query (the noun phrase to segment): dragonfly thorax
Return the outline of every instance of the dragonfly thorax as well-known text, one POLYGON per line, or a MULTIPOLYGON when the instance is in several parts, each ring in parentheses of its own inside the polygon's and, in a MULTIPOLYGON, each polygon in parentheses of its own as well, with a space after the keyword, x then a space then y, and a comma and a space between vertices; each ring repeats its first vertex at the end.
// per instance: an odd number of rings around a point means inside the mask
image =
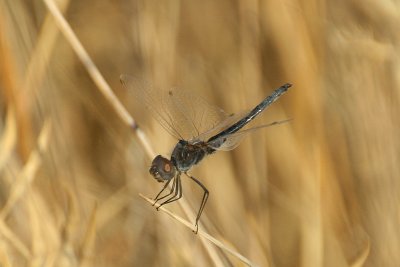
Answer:
POLYGON ((215 150, 207 146, 205 142, 200 142, 192 144, 184 140, 180 140, 175 147, 172 153, 171 160, 179 171, 184 172, 188 171, 191 167, 199 163, 205 156, 214 152, 215 150))

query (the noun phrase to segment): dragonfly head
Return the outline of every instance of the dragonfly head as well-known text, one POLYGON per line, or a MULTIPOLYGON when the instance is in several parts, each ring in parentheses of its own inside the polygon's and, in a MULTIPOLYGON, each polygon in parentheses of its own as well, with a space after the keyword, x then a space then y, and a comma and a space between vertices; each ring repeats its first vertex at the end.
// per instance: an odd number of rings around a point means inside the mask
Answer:
POLYGON ((149 170, 150 174, 159 182, 163 182, 167 181, 171 179, 175 176, 176 170, 176 169, 172 162, 166 158, 165 158, 160 155, 158 155, 153 159, 152 164, 149 170))

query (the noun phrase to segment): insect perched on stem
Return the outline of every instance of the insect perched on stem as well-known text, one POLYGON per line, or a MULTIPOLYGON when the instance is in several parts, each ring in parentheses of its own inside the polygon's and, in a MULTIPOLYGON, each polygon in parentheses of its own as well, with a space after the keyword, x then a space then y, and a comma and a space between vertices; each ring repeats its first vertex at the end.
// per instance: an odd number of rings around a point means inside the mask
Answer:
POLYGON ((180 199, 182 195, 181 175, 184 174, 201 187, 204 192, 200 206, 195 221, 196 234, 198 230, 198 223, 209 196, 209 191, 199 180, 187 173, 193 166, 197 164, 206 156, 220 150, 228 151, 234 149, 246 134, 258 129, 286 122, 289 120, 275 122, 244 130, 241 129, 275 101, 291 87, 289 83, 282 85, 253 109, 244 113, 228 115, 221 109, 210 105, 201 98, 184 91, 169 91, 165 93, 154 89, 150 84, 128 75, 121 75, 120 79, 122 84, 129 90, 133 91, 138 101, 143 101, 153 117, 173 136, 179 140, 174 148, 170 160, 158 154, 153 160, 149 172, 157 181, 165 183, 160 192, 156 195, 154 204, 164 199, 157 208, 180 199), (167 194, 161 195, 172 181, 172 186, 167 194))

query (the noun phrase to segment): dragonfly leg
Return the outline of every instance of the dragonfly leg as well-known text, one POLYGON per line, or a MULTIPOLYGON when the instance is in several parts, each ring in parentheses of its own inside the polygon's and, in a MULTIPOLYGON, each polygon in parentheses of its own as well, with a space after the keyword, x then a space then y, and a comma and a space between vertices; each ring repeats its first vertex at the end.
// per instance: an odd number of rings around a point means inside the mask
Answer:
POLYGON ((153 204, 152 204, 153 206, 160 200, 172 194, 173 192, 174 186, 175 188, 175 177, 172 179, 168 180, 161 190, 156 196, 154 199, 155 200, 153 204), (174 180, 174 181, 169 193, 164 196, 160 198, 159 197, 161 194, 167 187, 171 181, 172 180, 174 180))
POLYGON ((209 193, 209 192, 205 186, 202 183, 192 176, 191 176, 186 173, 186 175, 199 185, 204 191, 203 197, 202 200, 198 213, 196 217, 196 220, 195 225, 196 229, 194 232, 196 235, 198 231, 198 222, 205 206, 208 199, 209 193))
POLYGON ((171 203, 178 200, 182 197, 182 189, 180 177, 180 175, 179 173, 176 177, 176 181, 175 188, 174 192, 175 192, 174 196, 171 197, 159 205, 157 209, 158 209, 162 206, 166 204, 171 203))

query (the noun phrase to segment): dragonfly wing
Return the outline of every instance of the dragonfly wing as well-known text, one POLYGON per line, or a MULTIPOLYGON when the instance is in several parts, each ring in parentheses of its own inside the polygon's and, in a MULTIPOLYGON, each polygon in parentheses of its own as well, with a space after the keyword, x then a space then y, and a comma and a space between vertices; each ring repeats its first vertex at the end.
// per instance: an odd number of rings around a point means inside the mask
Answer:
POLYGON ((135 102, 138 106, 145 106, 148 111, 152 117, 158 121, 167 132, 179 140, 181 137, 179 129, 175 123, 172 119, 172 116, 169 111, 165 106, 165 97, 162 93, 161 95, 159 90, 155 89, 152 84, 144 80, 128 75, 120 75, 120 80, 122 84, 128 91, 128 92, 133 94, 133 98, 135 102))
POLYGON ((287 120, 277 121, 264 125, 257 126, 252 128, 246 129, 227 136, 222 136, 214 140, 209 142, 208 145, 212 148, 219 151, 228 151, 233 149, 237 147, 245 136, 249 133, 272 126, 281 124, 286 123, 290 121, 290 119, 287 120))
POLYGON ((178 89, 162 90, 154 88, 152 84, 144 80, 128 75, 121 75, 120 79, 125 88, 132 92, 138 105, 145 105, 155 119, 173 136, 178 139, 188 140, 193 139, 216 125, 229 116, 221 109, 209 104, 202 98, 188 91, 178 89))
POLYGON ((201 141, 206 141, 213 136, 223 131, 229 127, 233 124, 240 120, 243 116, 247 115, 249 111, 247 110, 239 113, 233 114, 226 116, 226 118, 213 127, 208 129, 196 138, 196 140, 201 141))
POLYGON ((209 146, 214 149, 220 151, 227 151, 232 150, 238 146, 242 140, 245 135, 244 134, 240 134, 236 133, 225 137, 221 137, 214 140, 208 143, 208 147, 209 146))
POLYGON ((199 96, 191 92, 176 88, 174 89, 169 91, 168 96, 169 107, 173 110, 174 116, 180 125, 185 128, 185 140, 198 139, 203 134, 218 125, 228 117, 228 116, 222 109, 210 104, 205 100, 199 96))

